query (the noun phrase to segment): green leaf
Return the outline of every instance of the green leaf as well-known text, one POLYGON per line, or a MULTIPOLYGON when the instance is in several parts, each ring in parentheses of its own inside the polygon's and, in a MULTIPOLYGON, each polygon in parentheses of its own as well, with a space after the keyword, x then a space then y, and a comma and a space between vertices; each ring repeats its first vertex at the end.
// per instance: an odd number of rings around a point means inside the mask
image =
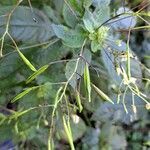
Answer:
POLYGON ((44 85, 40 86, 38 90, 37 91, 37 97, 39 98, 43 98, 47 100, 47 99, 51 98, 51 99, 55 97, 56 92, 54 88, 52 88, 52 84, 50 82, 46 82, 44 85))
POLYGON ((62 39, 64 44, 70 47, 74 48, 78 48, 82 46, 85 39, 85 35, 82 33, 76 30, 72 30, 62 25, 55 25, 53 24, 52 26, 55 33, 58 38, 62 39))
POLYGON ((64 0, 55 0, 53 2, 55 7, 56 13, 57 11, 60 15, 62 12, 64 2, 64 0))
POLYGON ((75 15, 74 13, 73 15, 73 13, 69 7, 65 4, 64 3, 63 10, 63 16, 65 21, 67 25, 73 28, 76 26, 78 20, 77 19, 75 15))
MULTIPOLYGON (((146 111, 148 110, 144 109, 144 103, 146 103, 142 101, 142 99, 137 96, 135 96, 135 105, 137 109, 137 113, 135 114, 133 110, 132 103, 133 105, 132 98, 132 93, 130 92, 128 92, 125 99, 125 104, 128 110, 128 115, 126 112, 122 103, 118 104, 115 104, 115 105, 109 102, 106 102, 100 105, 94 113, 92 117, 93 120, 104 122, 108 121, 126 123, 124 124, 129 124, 137 120, 144 118, 146 115, 146 111)), ((115 94, 110 96, 113 98, 115 102, 117 98, 117 96, 115 94)), ((121 96, 121 100, 123 97, 124 96, 121 96)))
MULTIPOLYGON (((22 6, 18 6, 13 13, 10 20, 9 27, 9 32, 11 36, 15 39, 19 41, 26 41, 38 42, 45 41, 51 38, 54 34, 51 27, 51 23, 47 17, 40 11, 36 9, 33 9, 34 14, 32 12, 30 8, 31 7, 22 6)), ((0 8, 3 13, 3 14, 0 18, 0 35, 2 35, 4 33, 7 21, 7 15, 12 9, 12 7, 3 7, 5 6, 1 7, 0 8)))
POLYGON ((97 7, 99 7, 103 5, 108 7, 108 5, 109 5, 111 0, 93 0, 93 5, 97 7))
MULTIPOLYGON (((1 130, 1 134, 3 134, 3 136, 0 136, 0 140, 1 142, 6 140, 7 142, 8 140, 9 139, 13 139, 14 135, 14 133, 12 129, 13 128, 14 130, 13 126, 14 127, 12 123, 5 122, 5 123, 0 126, 1 130)), ((5 146, 4 149, 10 149, 8 147, 6 148, 5 146)), ((13 141, 9 140, 10 143, 13 141)), ((2 146, 1 150, 3 148, 2 146)))
POLYGON ((91 49, 93 53, 94 51, 94 53, 98 51, 100 47, 100 44, 96 41, 95 40, 91 42, 91 49))
POLYGON ((108 6, 104 5, 102 5, 102 7, 101 5, 99 9, 99 7, 95 9, 94 13, 93 11, 93 16, 94 18, 96 23, 95 24, 96 29, 97 28, 106 21, 110 18, 110 8, 108 6))
POLYGON ((83 19, 84 24, 86 29, 91 33, 93 33, 95 28, 95 20, 93 14, 87 9, 84 14, 83 19))
POLYGON ((45 71, 49 66, 50 65, 47 65, 43 66, 35 72, 26 80, 26 84, 27 84, 31 82, 33 80, 39 75, 45 71))
POLYGON ((83 3, 84 8, 89 8, 91 6, 92 2, 92 0, 84 0, 83 3))
POLYGON ((148 141, 144 142, 144 145, 149 146, 150 146, 150 140, 146 140, 148 141))
POLYGON ((82 137, 82 141, 84 144, 85 149, 84 147, 85 150, 91 149, 90 150, 94 149, 92 150, 99 150, 99 146, 100 140, 99 142, 100 134, 101 133, 99 129, 97 128, 88 127, 85 134, 84 135, 83 139, 82 137))
POLYGON ((57 12, 57 11, 52 8, 48 5, 44 5, 43 10, 43 11, 47 16, 48 17, 55 23, 60 23, 61 21, 60 17, 57 12))
POLYGON ((83 11, 82 2, 81 0, 70 0, 68 1, 67 1, 69 5, 69 7, 71 7, 76 14, 80 16, 82 16, 83 11))
MULTIPOLYGON (((119 130, 116 134, 112 135, 112 137, 110 139, 111 145, 113 148, 114 149, 119 149, 126 148, 127 144, 126 138, 125 135, 126 134, 120 133, 124 131, 123 130, 122 128, 119 133, 119 130)), ((115 129, 112 129, 112 133, 114 130, 115 129)))
POLYGON ((101 144, 100 147, 103 147, 105 149, 112 149, 114 150, 125 149, 127 145, 125 134, 123 128, 121 126, 117 126, 117 127, 110 122, 110 120, 108 121, 103 124, 101 130, 102 128, 99 139, 101 141, 100 144, 101 144))
POLYGON ((3 5, 11 5, 11 6, 16 4, 17 2, 17 0, 13 0, 9 1, 10 0, 4 0, 6 1, 1 1, 0 4, 3 5))
POLYGON ((83 21, 86 28, 90 33, 93 33, 95 30, 96 29, 107 20, 110 18, 110 14, 109 7, 105 6, 101 6, 100 8, 94 9, 96 10, 92 13, 89 9, 86 9, 83 17, 83 21))
POLYGON ((33 90, 37 88, 38 87, 30 87, 32 88, 27 88, 27 89, 16 96, 11 102, 13 103, 20 99, 33 90))

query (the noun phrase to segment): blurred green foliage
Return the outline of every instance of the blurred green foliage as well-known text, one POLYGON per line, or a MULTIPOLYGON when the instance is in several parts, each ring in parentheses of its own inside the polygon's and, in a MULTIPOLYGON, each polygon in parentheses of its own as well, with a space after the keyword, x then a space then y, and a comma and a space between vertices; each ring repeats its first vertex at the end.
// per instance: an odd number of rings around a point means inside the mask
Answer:
POLYGON ((15 0, 0 1, 0 51, 2 55, 0 58, 0 149, 6 149, 5 141, 11 140, 17 149, 52 149, 69 150, 71 145, 71 149, 84 150, 110 150, 122 150, 129 149, 134 150, 149 149, 149 145, 150 137, 149 128, 150 72, 150 50, 149 11, 150 9, 148 1, 143 2, 140 0, 133 1, 87 0, 28 0, 19 1, 15 0), (46 69, 41 68, 46 65, 46 69), (140 12, 137 11, 143 8, 140 12), (35 70, 31 67, 34 66, 35 70))

